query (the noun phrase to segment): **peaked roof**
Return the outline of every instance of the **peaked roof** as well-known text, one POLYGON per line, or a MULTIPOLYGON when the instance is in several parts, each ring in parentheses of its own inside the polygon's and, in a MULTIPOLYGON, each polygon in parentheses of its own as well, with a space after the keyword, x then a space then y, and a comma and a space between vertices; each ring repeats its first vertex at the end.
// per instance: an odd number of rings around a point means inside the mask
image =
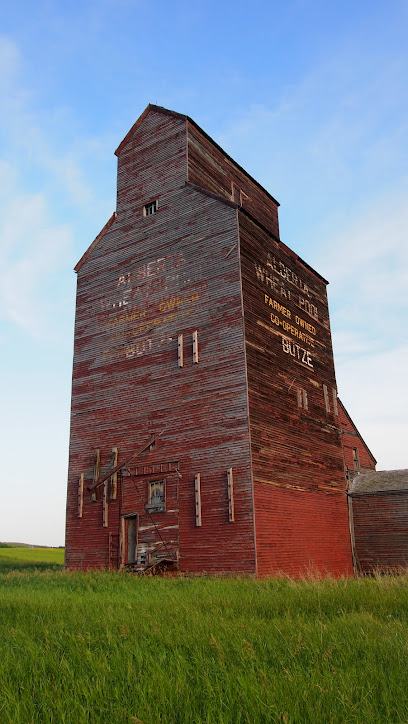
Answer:
POLYGON ((127 143, 149 113, 152 111, 173 117, 188 123, 194 127, 238 169, 259 188, 278 206, 281 204, 255 179, 241 166, 199 126, 195 121, 188 116, 153 104, 149 104, 126 135, 115 151, 115 155, 119 156, 123 148, 127 143))
MULTIPOLYGON (((349 421, 358 437, 365 447, 375 465, 377 462, 375 458, 370 450, 367 445, 356 426, 346 409, 344 405, 338 397, 338 402, 340 406, 346 417, 349 421)), ((345 430, 344 433, 347 434, 347 430, 345 430)))
POLYGON ((351 484, 349 494, 353 495, 358 495, 366 493, 389 492, 395 492, 408 491, 408 469, 399 469, 401 470, 377 471, 372 471, 356 475, 351 484))
POLYGON ((79 260, 74 268, 74 272, 78 272, 89 256, 91 252, 95 247, 100 240, 108 230, 111 226, 117 217, 116 211, 115 211, 99 233, 92 242, 79 260))

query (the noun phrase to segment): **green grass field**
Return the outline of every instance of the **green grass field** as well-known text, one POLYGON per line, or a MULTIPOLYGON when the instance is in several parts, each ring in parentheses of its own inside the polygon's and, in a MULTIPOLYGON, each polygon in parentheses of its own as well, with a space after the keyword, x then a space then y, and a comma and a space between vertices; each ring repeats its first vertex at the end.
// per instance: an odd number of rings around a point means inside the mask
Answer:
POLYGON ((64 549, 42 548, 32 548, 22 545, 15 547, 0 547, 0 575, 12 571, 48 570, 51 568, 54 570, 62 570, 64 563, 64 549))
POLYGON ((52 723, 168 724, 189 723, 197 724, 282 722, 286 723, 408 722, 408 576, 340 581, 309 581, 202 578, 139 578, 121 573, 70 573, 51 571, 13 571, 0 575, 1 654, 0 661, 0 722, 13 724, 52 723))

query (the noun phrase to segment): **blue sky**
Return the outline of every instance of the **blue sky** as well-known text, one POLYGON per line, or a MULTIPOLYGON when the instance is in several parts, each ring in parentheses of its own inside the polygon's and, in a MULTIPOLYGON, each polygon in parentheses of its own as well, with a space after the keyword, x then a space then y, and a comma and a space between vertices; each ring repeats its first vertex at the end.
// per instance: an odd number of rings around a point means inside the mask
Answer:
POLYGON ((34 5, 26 0, 1 0, 0 13, 0 301, 2 489, 0 539, 60 546, 64 541, 64 528, 75 287, 73 267, 115 209, 116 159, 113 152, 149 101, 189 115, 280 201, 281 239, 331 282, 328 289, 339 394, 382 469, 408 467, 407 309, 408 305, 408 86, 407 1, 373 2, 266 1, 104 0, 38 0, 34 5))

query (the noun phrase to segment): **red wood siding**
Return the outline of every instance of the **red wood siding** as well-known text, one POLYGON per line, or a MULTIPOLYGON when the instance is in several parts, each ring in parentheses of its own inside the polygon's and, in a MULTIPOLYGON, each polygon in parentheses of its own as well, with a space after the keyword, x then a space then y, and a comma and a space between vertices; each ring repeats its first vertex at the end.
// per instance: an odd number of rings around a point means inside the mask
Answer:
POLYGON ((203 134, 195 126, 187 122, 188 140, 188 180, 193 183, 236 203, 242 206, 254 216, 274 235, 279 239, 278 204, 270 195, 255 183, 242 171, 203 134))
POLYGON ((399 492, 352 495, 352 501, 354 528, 356 562, 358 570, 364 573, 371 573, 375 568, 387 571, 393 568, 406 567, 408 563, 408 491, 400 491, 399 492))
MULTIPOLYGON (((236 571, 255 572, 255 559, 250 455, 236 209, 185 186, 182 175, 185 134, 181 132, 179 120, 149 114, 122 149, 119 158, 118 217, 95 246, 78 273, 67 521, 66 566, 71 567, 106 566, 109 559, 109 538, 119 534, 121 515, 138 512, 143 515, 144 504, 128 477, 119 483, 118 500, 109 503, 108 528, 102 528, 101 490, 94 504, 85 491, 82 519, 77 516, 77 480, 84 471, 87 485, 92 481, 93 449, 101 448, 101 474, 109 470, 112 447, 119 447, 119 463, 143 445, 152 433, 161 434, 154 451, 144 453, 139 460, 142 465, 179 461, 178 508, 174 500, 168 512, 155 514, 154 519, 179 551, 181 570, 236 571), (195 526, 194 474, 201 473, 202 527, 195 526), (227 470, 234 468, 235 522, 229 523, 227 470), (144 219, 143 204, 157 194, 159 201, 158 213, 144 219), (192 333, 198 330, 199 364, 192 364, 192 333), (183 334, 184 367, 177 366, 178 335, 183 334), (137 171, 142 148, 144 170, 137 171), (153 141, 155 132, 159 135, 157 148, 153 141), (144 138, 146 126, 149 142, 144 138)), ((140 526, 146 529, 146 520, 140 519, 140 526)))
POLYGON ((258 575, 274 575, 283 573, 297 577, 316 574, 338 576, 352 575, 352 568, 350 538, 348 534, 348 513, 345 495, 341 493, 329 494, 321 492, 278 488, 266 483, 254 482, 256 517, 256 534, 258 575))
POLYGON ((186 149, 185 122, 176 118, 153 111, 151 111, 124 144, 118 156, 117 211, 121 218, 120 223, 122 233, 133 230, 134 217, 140 218, 145 204, 157 198, 159 199, 159 209, 163 208, 164 199, 170 203, 169 193, 184 185, 186 178, 186 149))
POLYGON ((343 450, 346 470, 353 472, 355 471, 353 453, 353 449, 357 449, 358 453, 360 472, 375 470, 376 462, 371 453, 345 409, 339 400, 339 421, 342 431, 343 450))
POLYGON ((336 388, 325 282, 299 261, 294 254, 272 239, 248 217, 240 213, 240 236, 252 457, 255 497, 256 538, 260 571, 276 570, 276 561, 290 555, 291 542, 297 538, 298 524, 304 510, 303 530, 310 529, 301 548, 294 546, 293 551, 295 569, 306 568, 312 564, 321 568, 322 560, 316 546, 306 542, 319 540, 325 555, 326 570, 337 574, 350 572, 351 561, 345 489, 346 483, 339 427, 334 409, 326 410, 323 384, 331 391, 336 388), (276 532, 289 527, 292 534, 282 536, 276 532), (326 507, 331 521, 336 518, 336 526, 327 524, 326 507), (292 499, 297 502, 292 515, 288 515, 292 499), (341 537, 344 542, 338 555, 335 550, 341 537), (284 557, 279 558, 279 545, 284 557), (298 407, 299 391, 302 406, 298 407), (275 509, 276 499, 281 501, 275 509))

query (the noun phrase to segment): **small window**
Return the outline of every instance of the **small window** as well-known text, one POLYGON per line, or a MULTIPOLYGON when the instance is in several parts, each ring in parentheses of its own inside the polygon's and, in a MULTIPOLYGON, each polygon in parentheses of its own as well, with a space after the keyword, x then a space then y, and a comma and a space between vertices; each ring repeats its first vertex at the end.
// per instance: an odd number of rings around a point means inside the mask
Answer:
POLYGON ((165 512, 165 480, 160 480, 158 481, 153 481, 148 483, 148 504, 145 509, 149 512, 165 512))
POLYGON ((308 398, 307 393, 305 390, 298 388, 297 391, 297 407, 303 409, 308 410, 308 398))
POLYGON ((237 184, 232 181, 231 182, 231 200, 238 205, 242 205, 241 191, 237 184))
POLYGON ((156 213, 156 212, 158 208, 158 202, 159 201, 155 200, 151 202, 150 202, 144 206, 143 213, 144 216, 146 217, 156 213))
POLYGON ((331 412, 330 405, 328 390, 327 385, 325 384, 323 384, 323 390, 325 405, 326 412, 330 413, 331 412))
POLYGON ((334 415, 337 416, 338 416, 338 409, 337 396, 337 392, 336 388, 332 388, 333 404, 334 415))
POLYGON ((357 448, 353 448, 352 450, 353 456, 353 463, 355 473, 360 471, 360 464, 359 457, 359 453, 357 448))

